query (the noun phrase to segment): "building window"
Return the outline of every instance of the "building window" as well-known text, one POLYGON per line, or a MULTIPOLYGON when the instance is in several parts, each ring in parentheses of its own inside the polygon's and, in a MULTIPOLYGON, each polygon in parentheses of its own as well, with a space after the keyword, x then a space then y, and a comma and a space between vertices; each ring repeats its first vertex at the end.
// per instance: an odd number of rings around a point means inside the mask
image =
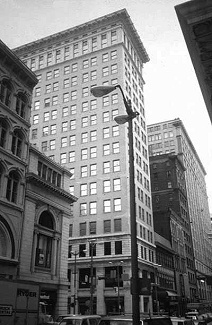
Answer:
POLYGON ((92 234, 96 234, 96 223, 94 220, 93 222, 89 222, 89 234, 92 235, 92 234))
POLYGON ((97 156, 97 147, 91 147, 90 150, 90 158, 96 158, 97 156))
POLYGON ((70 111, 70 115, 75 115, 76 114, 76 110, 77 108, 76 104, 72 105, 71 104, 70 111))
POLYGON ((107 213, 111 212, 111 201, 109 200, 104 200, 103 203, 103 212, 106 213, 107 213))
POLYGON ((69 151, 69 162, 75 162, 75 151, 71 151, 70 153, 69 151))
POLYGON ((81 152, 81 160, 85 160, 88 159, 88 149, 86 148, 84 149, 82 149, 81 152))
POLYGON ((97 175, 97 165, 95 164, 91 164, 90 167, 90 176, 94 176, 97 175))
POLYGON ((103 128, 103 138, 105 139, 110 137, 110 129, 108 126, 107 128, 103 128))
POLYGON ((40 108, 40 101, 38 100, 39 101, 35 101, 34 104, 34 110, 39 110, 40 108))
POLYGON ((79 55, 79 48, 78 43, 75 43, 73 46, 73 57, 75 57, 79 55))
POLYGON ((111 65, 111 74, 114 74, 118 72, 118 69, 117 64, 113 64, 115 65, 111 65))
POLYGON ((68 122, 66 121, 67 122, 62 122, 62 132, 64 132, 68 131, 68 122))
POLYGON ((102 34, 101 37, 101 47, 104 48, 107 46, 107 34, 105 33, 106 34, 102 34))
POLYGON ((112 127, 112 136, 114 137, 119 136, 119 125, 116 125, 112 127))
POLYGON ((51 110, 51 118, 52 120, 57 119, 57 110, 53 110, 52 112, 51 110))
POLYGON ((90 103, 90 109, 93 110, 97 108, 97 100, 95 99, 93 100, 91 100, 90 103))
POLYGON ((71 79, 71 86, 76 86, 77 84, 77 76, 73 76, 71 79))
POLYGON ((83 216, 87 215, 87 203, 81 203, 80 206, 80 215, 83 216))
POLYGON ((76 135, 71 135, 69 138, 69 145, 72 146, 76 145, 76 135))
POLYGON ((111 191, 111 184, 110 180, 106 180, 104 181, 103 182, 103 192, 106 193, 111 191))
POLYGON ((96 115, 91 115, 90 118, 90 125, 96 125, 97 123, 97 115, 95 114, 96 115))
POLYGON ((112 146, 112 150, 114 154, 119 153, 120 152, 119 143, 120 142, 115 142, 117 143, 113 143, 112 146))
POLYGON ((56 95, 57 96, 53 96, 52 99, 52 104, 53 106, 58 104, 58 96, 56 95))
POLYGON ((47 73, 46 71, 46 80, 50 80, 52 77, 52 71, 48 71, 47 73))
POLYGON ((52 125, 50 127, 50 134, 56 134, 56 124, 52 125))
POLYGON ((82 66, 83 64, 83 69, 88 68, 89 67, 89 63, 88 59, 84 60, 83 59, 83 63, 82 66))
POLYGON ((111 95, 112 103, 113 104, 117 104, 118 102, 118 94, 113 94, 111 95))
POLYGON ((117 39, 117 34, 116 30, 112 31, 111 32, 111 44, 112 44, 116 43, 117 39))
POLYGON ((61 147, 67 147, 67 137, 62 137, 61 140, 61 147))
POLYGON ((110 162, 103 162, 103 172, 104 174, 109 173, 110 173, 110 162))
POLYGON ((65 66, 64 69, 64 75, 71 73, 70 72, 70 66, 65 66))
POLYGON ((88 126, 88 117, 86 116, 87 117, 82 117, 81 122, 81 127, 83 128, 88 126))
POLYGON ((121 199, 119 198, 115 199, 114 200, 114 211, 121 211, 121 199))
POLYGON ((110 154, 110 145, 109 144, 105 144, 104 146, 103 144, 103 155, 105 156, 110 154))
POLYGON ((13 154, 20 158, 21 158, 22 148, 23 140, 23 136, 21 132, 19 130, 15 130, 13 133, 12 137, 12 141, 11 150, 13 154))
POLYGON ((113 191, 117 191, 121 190, 121 182, 120 178, 116 178, 118 179, 114 179, 113 182, 113 191))
POLYGON ((114 219, 114 232, 118 232, 122 231, 122 220, 120 219, 114 219))
POLYGON ((103 225, 104 229, 104 233, 111 233, 111 220, 104 220, 103 225))
POLYGON ((85 132, 81 134, 81 143, 87 143, 88 141, 88 132, 85 132))
POLYGON ((75 130, 76 128, 76 120, 70 120, 70 130, 75 130))
MULTIPOLYGON (((49 121, 50 117, 50 113, 48 112, 44 112, 43 118, 44 122, 49 121)), ((34 122, 34 115, 33 117, 33 122, 34 122)), ((37 121, 37 123, 38 123, 38 122, 37 121)), ((33 123, 33 124, 34 124, 34 123, 33 123)))
POLYGON ((96 80, 97 76, 97 72, 98 71, 94 70, 92 72, 91 70, 90 78, 91 82, 93 80, 96 80))
POLYGON ((104 255, 111 255, 111 242, 104 242, 104 255))
POLYGON ((82 89, 82 97, 87 97, 89 94, 89 88, 87 87, 83 88, 82 89))
POLYGON ((82 77, 82 81, 83 83, 88 82, 88 78, 89 78, 88 72, 84 73, 83 73, 82 77))
POLYGON ((83 196, 87 196, 88 194, 87 188, 87 184, 81 184, 80 187, 80 196, 82 197, 83 196))
POLYGON ((96 182, 92 182, 91 184, 90 182, 90 195, 94 195, 97 194, 97 183, 96 182))
POLYGON ((37 238, 36 254, 35 261, 35 266, 40 267, 47 269, 51 269, 52 252, 53 242, 54 224, 52 215, 48 211, 44 211, 41 215, 39 219, 39 222, 37 226, 37 233, 38 231, 37 238), (45 231, 42 229, 45 228, 45 231))
POLYGON ((83 178, 88 176, 88 167, 86 166, 81 166, 81 177, 83 178))
POLYGON ((62 117, 68 116, 68 107, 66 106, 67 107, 63 107, 62 110, 62 117))
MULTIPOLYGON (((41 92, 41 88, 40 87, 36 87, 38 88, 35 88, 35 97, 36 97, 40 96, 41 92)), ((8 105, 7 104, 7 106, 8 106, 8 105)))
POLYGON ((50 140, 50 150, 55 150, 55 146, 56 142, 53 138, 53 140, 50 140))
POLYGON ((102 76, 104 77, 109 75, 109 67, 107 66, 108 67, 103 67, 102 70, 102 76))
POLYGON ((111 60, 118 58, 117 57, 117 50, 113 50, 112 52, 111 50, 111 60))
POLYGON ((97 202, 90 202, 89 205, 89 214, 92 215, 97 213, 97 202))
POLYGON ((107 112, 103 112, 103 122, 105 123, 110 121, 110 115, 108 111, 107 112))
POLYGON ((122 253, 122 241, 115 241, 115 255, 123 254, 122 253))
POLYGON ((17 203, 18 191, 19 180, 19 176, 16 171, 12 171, 11 173, 10 171, 7 182, 6 197, 9 202, 17 203))
POLYGON ((103 55, 102 53, 102 62, 106 62, 109 61, 109 54, 108 53, 104 53, 103 55))
POLYGON ((92 57, 90 61, 91 61, 91 66, 93 66, 97 65, 97 57, 92 57))
POLYGON ((94 130, 90 132, 90 141, 92 142, 97 140, 97 132, 98 131, 94 130))
POLYGON ((44 101, 44 107, 49 107, 50 105, 50 98, 45 98, 44 101))
POLYGON ((98 50, 97 49, 97 37, 92 37, 92 51, 98 50))
POLYGON ((53 73, 54 78, 60 77, 59 76, 59 69, 55 69, 53 73))
POLYGON ((72 72, 76 72, 78 69, 78 63, 73 63, 72 66, 72 72))
POLYGON ((77 98, 77 91, 75 90, 73 91, 71 91, 71 100, 76 100, 77 98))

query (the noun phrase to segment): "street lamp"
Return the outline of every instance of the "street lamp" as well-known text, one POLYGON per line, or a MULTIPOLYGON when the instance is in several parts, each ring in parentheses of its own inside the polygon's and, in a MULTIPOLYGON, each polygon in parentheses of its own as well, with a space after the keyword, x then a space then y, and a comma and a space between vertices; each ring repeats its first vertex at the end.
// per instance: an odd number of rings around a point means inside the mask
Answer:
POLYGON ((77 293, 76 278, 77 271, 76 269, 77 261, 77 257, 79 254, 79 252, 73 251, 75 252, 71 251, 71 254, 75 255, 74 256, 74 315, 76 311, 76 301, 77 293))
POLYGON ((123 99, 127 115, 116 116, 114 119, 117 124, 121 124, 128 123, 128 128, 129 150, 129 167, 130 189, 130 214, 131 236, 131 271, 132 275, 131 282, 132 306, 132 311, 133 325, 138 325, 140 322, 139 294, 139 290, 138 263, 137 240, 136 225, 136 215, 135 192, 135 183, 134 179, 135 175, 134 170, 134 161, 133 138, 133 126, 132 121, 139 113, 133 111, 131 105, 131 100, 127 101, 125 97, 122 89, 120 85, 114 86, 97 86, 91 88, 91 93, 96 97, 101 97, 117 89, 118 88, 121 92, 123 99))
POLYGON ((157 279, 158 275, 158 267, 160 267, 163 265, 157 264, 156 263, 152 265, 154 265, 154 269, 155 273, 154 271, 155 281, 154 285, 155 287, 155 291, 156 307, 156 311, 158 315, 159 313, 159 307, 158 292, 158 283, 157 279))

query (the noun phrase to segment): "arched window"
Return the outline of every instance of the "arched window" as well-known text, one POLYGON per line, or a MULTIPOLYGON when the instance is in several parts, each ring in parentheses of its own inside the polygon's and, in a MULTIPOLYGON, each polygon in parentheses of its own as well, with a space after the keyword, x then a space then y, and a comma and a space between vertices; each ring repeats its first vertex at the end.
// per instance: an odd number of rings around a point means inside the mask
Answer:
POLYGON ((55 234, 53 233, 54 229, 54 222, 52 214, 48 211, 44 211, 41 215, 39 219, 39 232, 37 236, 37 240, 36 255, 35 264, 36 266, 44 268, 49 269, 51 268, 52 254, 53 236, 55 234))
POLYGON ((0 119, 0 146, 4 148, 5 148, 6 140, 7 136, 7 132, 8 126, 4 119, 0 119))
POLYGON ((11 98, 12 88, 10 81, 6 79, 3 79, 0 83, 0 98, 1 102, 2 102, 7 106, 9 107, 11 102, 11 98))
POLYGON ((6 196, 7 200, 14 203, 17 203, 17 195, 18 191, 19 177, 18 173, 16 171, 12 171, 9 173, 7 185, 6 196))
POLYGON ((10 236, 7 229, 6 228, 4 224, 0 221, 0 256, 3 257, 11 258, 12 256, 12 245, 10 236))
POLYGON ((18 130, 15 130, 13 133, 12 140, 12 144, 11 149, 12 153, 20 158, 21 158, 22 149, 23 137, 22 133, 18 130))
POLYGON ((17 114, 23 118, 27 117, 26 116, 27 99, 27 97, 22 93, 18 93, 16 101, 16 110, 17 114))

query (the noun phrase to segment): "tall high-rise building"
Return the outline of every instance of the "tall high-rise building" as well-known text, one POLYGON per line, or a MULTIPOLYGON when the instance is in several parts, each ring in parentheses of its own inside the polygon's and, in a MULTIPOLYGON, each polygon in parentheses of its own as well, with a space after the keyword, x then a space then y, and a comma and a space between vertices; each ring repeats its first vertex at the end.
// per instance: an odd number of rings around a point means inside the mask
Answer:
MULTIPOLYGON (((195 267, 198 290, 198 297, 205 301, 210 301, 212 297, 211 287, 206 282, 207 275, 211 275, 212 269, 212 262, 211 253, 212 247, 208 235, 210 231, 210 217, 205 178, 206 172, 183 124, 181 120, 178 118, 176 119, 148 125, 149 156, 154 156, 164 154, 169 154, 178 155, 182 161, 185 168, 185 179, 187 194, 188 211, 190 219, 194 253, 195 267)), ((185 216, 186 215, 182 204, 180 213, 185 216)))
MULTIPOLYGON (((95 313, 132 312, 130 288, 131 265, 130 197, 128 140, 127 125, 116 125, 113 117, 126 113, 122 96, 118 89, 100 98, 93 97, 90 92, 91 87, 99 85, 120 85, 127 99, 132 101, 132 109, 140 113, 133 121, 135 184, 136 188, 136 212, 139 276, 148 279, 154 271, 155 255, 154 235, 152 217, 149 166, 147 144, 146 124, 145 124, 143 64, 150 60, 127 11, 124 9, 108 15, 22 46, 13 50, 36 74, 39 82, 34 91, 31 121, 31 134, 30 141, 51 158, 65 166, 72 172, 73 176, 70 180, 70 192, 79 198, 74 207, 74 219, 69 228, 69 278, 71 282, 69 301, 71 312, 87 313, 90 305, 95 313)), ((140 310, 149 312, 152 304, 151 296, 148 294, 140 298, 140 310)))

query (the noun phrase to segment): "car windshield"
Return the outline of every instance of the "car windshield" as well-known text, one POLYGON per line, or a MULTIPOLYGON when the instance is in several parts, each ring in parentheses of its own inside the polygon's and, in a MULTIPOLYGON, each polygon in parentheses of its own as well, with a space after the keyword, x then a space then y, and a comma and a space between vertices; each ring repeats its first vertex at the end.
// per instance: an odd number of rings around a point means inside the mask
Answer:
POLYGON ((81 319, 63 319, 61 323, 59 324, 62 325, 80 325, 81 323, 81 319))

